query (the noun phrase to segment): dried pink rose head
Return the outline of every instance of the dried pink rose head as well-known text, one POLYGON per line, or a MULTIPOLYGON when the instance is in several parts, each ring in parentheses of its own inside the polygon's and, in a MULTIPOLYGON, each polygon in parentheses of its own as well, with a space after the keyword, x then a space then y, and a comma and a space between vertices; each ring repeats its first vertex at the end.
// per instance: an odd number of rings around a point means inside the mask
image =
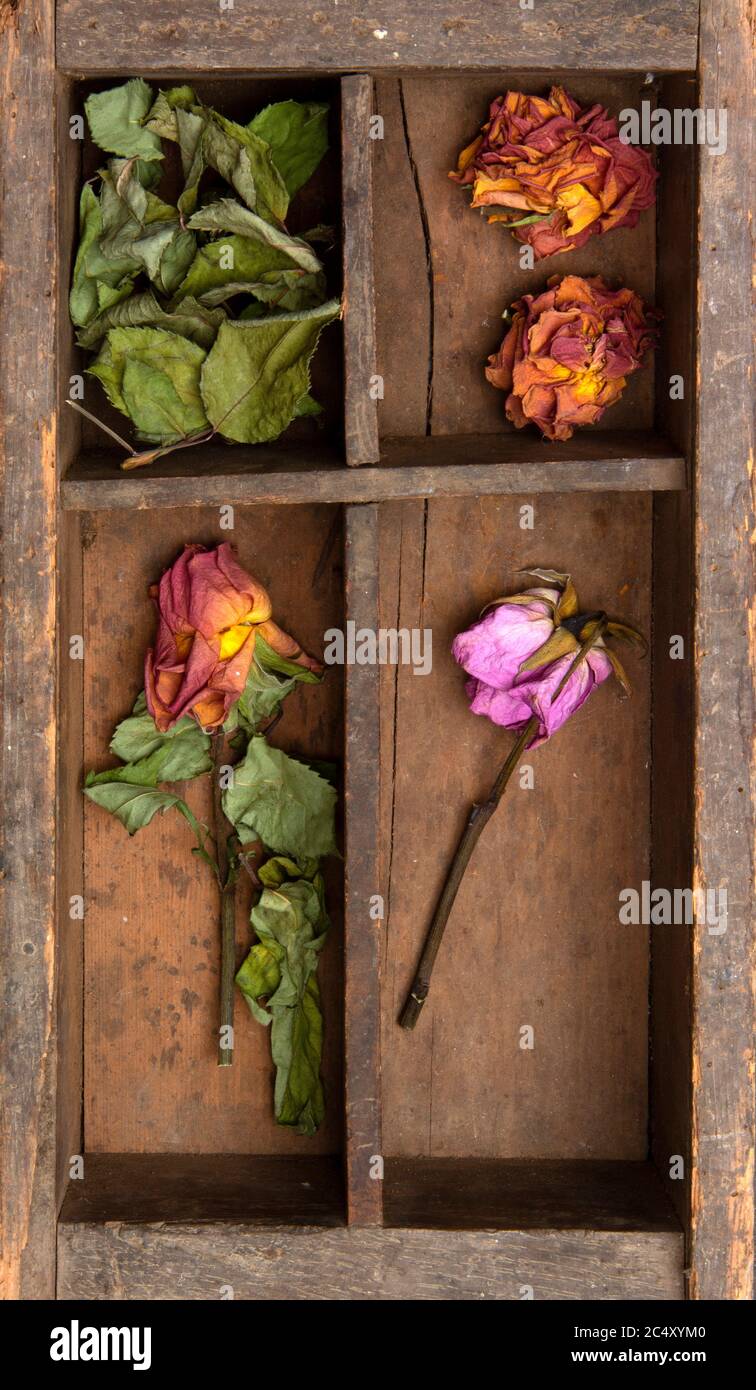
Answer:
POLYGON ((538 731, 527 745, 533 749, 550 737, 583 705, 592 691, 614 673, 627 693, 630 687, 623 667, 604 639, 610 636, 646 647, 643 637, 632 627, 609 619, 603 612, 581 612, 575 588, 569 575, 551 570, 528 571, 543 585, 494 602, 474 625, 457 636, 452 645, 453 656, 470 677, 466 687, 471 710, 519 734, 534 715, 539 721, 538 731))

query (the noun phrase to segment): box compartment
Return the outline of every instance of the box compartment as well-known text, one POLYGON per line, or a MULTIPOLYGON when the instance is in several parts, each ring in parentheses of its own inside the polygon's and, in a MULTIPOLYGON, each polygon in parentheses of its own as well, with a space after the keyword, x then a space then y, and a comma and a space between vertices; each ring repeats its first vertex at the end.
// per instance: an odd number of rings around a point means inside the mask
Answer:
MULTIPOLYGON (((532 532, 519 526, 528 496, 385 504, 381 518, 381 626, 433 630, 433 667, 425 676, 405 665, 381 671, 381 835, 386 913, 382 960, 382 1095, 385 1219, 391 1224, 481 1227, 563 1225, 680 1230, 662 1182, 669 1164, 657 1150, 658 1172, 649 1160, 649 1126, 662 1127, 677 1108, 670 1072, 659 1074, 649 1098, 650 926, 620 924, 620 891, 651 879, 651 717, 655 671, 652 659, 622 654, 634 693, 625 701, 615 682, 606 683, 549 743, 522 758, 520 768, 473 855, 444 937, 427 1003, 414 1032, 402 1031, 397 1022, 437 898, 470 805, 486 797, 512 736, 468 712, 463 678, 450 653, 451 640, 494 598, 528 585, 518 571, 535 564, 571 569, 582 603, 623 616, 650 637, 652 625, 652 504, 650 496, 537 497, 532 532), (523 768, 530 766, 534 785, 521 787, 523 768), (522 1031, 533 1028, 532 1047, 522 1031)), ((686 980, 667 969, 653 985, 660 997, 686 999, 686 980)))
POLYGON ((374 142, 374 182, 377 370, 384 378, 384 398, 378 402, 381 458, 403 462, 440 460, 484 464, 521 459, 555 467, 563 460, 583 459, 595 462, 596 486, 601 487, 601 463, 620 457, 637 460, 668 446, 669 378, 664 355, 673 359, 669 369, 684 375, 691 396, 693 348, 690 324, 682 337, 674 333, 667 317, 661 324, 660 351, 629 379, 624 394, 595 427, 579 428, 569 442, 543 442, 535 425, 517 432, 504 416, 504 395, 486 382, 483 366, 505 336, 500 315, 523 293, 539 293, 551 276, 601 274, 613 288, 623 284, 637 291, 648 305, 666 309, 670 288, 690 298, 696 269, 691 247, 694 219, 692 198, 667 197, 668 186, 681 162, 690 163, 690 148, 657 147, 657 205, 642 212, 637 226, 593 237, 583 247, 536 263, 532 271, 520 268, 520 246, 509 233, 469 207, 469 192, 447 178, 460 153, 486 118, 491 100, 509 89, 545 94, 553 83, 561 83, 583 105, 603 103, 616 118, 623 110, 676 104, 694 105, 695 76, 652 79, 642 73, 511 71, 498 74, 458 73, 380 76, 375 83, 375 110, 384 117, 384 138, 374 142), (657 256, 657 245, 674 247, 675 266, 657 256))
MULTIPOLYGON (((65 855, 71 884, 78 864, 85 911, 80 953, 82 1010, 79 1037, 70 1026, 78 997, 64 998, 67 1048, 83 1052, 81 1132, 77 1152, 84 1154, 84 1182, 70 1181, 69 1200, 78 1211, 108 1208, 108 1193, 118 1211, 138 1210, 148 1190, 153 1211, 161 1192, 182 1210, 229 1208, 238 1197, 237 1216, 266 1205, 253 1190, 258 1179, 281 1215, 286 1191, 320 1212, 326 1187, 329 1214, 336 1219, 343 1205, 343 1183, 335 1178, 343 1148, 343 871, 336 858, 325 867, 332 929, 319 969, 325 1024, 323 1071, 327 1100, 327 1118, 316 1136, 307 1140, 274 1123, 269 1033, 252 1019, 238 990, 235 997, 235 1058, 231 1068, 216 1067, 219 953, 218 894, 207 867, 190 854, 194 837, 182 819, 166 812, 135 836, 80 793, 85 771, 113 765, 107 748, 113 730, 143 687, 143 655, 154 635, 155 617, 147 588, 190 540, 211 544, 231 539, 242 562, 271 592, 276 619, 311 651, 321 651, 325 629, 344 624, 340 511, 334 507, 236 508, 233 531, 222 530, 218 510, 172 511, 152 526, 142 514, 87 514, 82 518, 79 555, 81 606, 75 626, 69 613, 65 627, 84 636, 84 661, 66 663, 77 668, 78 688, 64 704, 66 759, 63 796, 71 811, 65 855)), ((292 695, 271 741, 293 753, 343 762, 343 672, 334 667, 320 686, 303 685, 292 695)), ((210 776, 186 784, 186 800, 199 819, 212 823, 210 776)), ((238 893, 237 960, 248 950, 251 885, 243 876, 238 893)), ((78 924, 66 921, 67 949, 73 953, 78 924)))
MULTIPOLYGON (((329 149, 308 183, 293 197, 287 228, 296 236, 322 223, 335 229, 334 247, 321 250, 330 296, 339 297, 342 289, 341 244, 341 108, 339 79, 304 74, 300 77, 221 77, 199 74, 191 80, 200 99, 230 118, 244 123, 270 102, 291 99, 329 102, 329 149)), ((221 438, 168 456, 182 476, 234 468, 234 456, 245 455, 258 467, 282 463, 286 466, 316 459, 323 465, 342 456, 344 441, 343 325, 337 321, 324 330, 312 361, 312 393, 324 408, 321 417, 293 421, 277 441, 258 445, 236 445, 221 438)), ((87 127, 84 141, 63 139, 61 152, 63 164, 61 223, 63 272, 62 331, 61 411, 75 414, 64 402, 71 374, 81 374, 94 356, 76 347, 76 331, 67 314, 67 294, 78 241, 78 201, 82 182, 94 176, 107 158, 91 141, 87 127)), ((110 475, 119 476, 124 453, 98 426, 76 413, 77 452, 85 477, 94 461, 110 475)), ((134 447, 140 447, 129 420, 110 404, 98 381, 85 375, 84 406, 134 447)), ((71 114, 83 113, 85 100, 91 93, 117 85, 117 77, 71 84, 65 91, 64 101, 71 114)), ((166 153, 164 195, 169 200, 178 196, 183 185, 178 157, 168 141, 162 142, 166 153)), ((154 91, 176 84, 176 77, 150 75, 148 79, 154 91)))

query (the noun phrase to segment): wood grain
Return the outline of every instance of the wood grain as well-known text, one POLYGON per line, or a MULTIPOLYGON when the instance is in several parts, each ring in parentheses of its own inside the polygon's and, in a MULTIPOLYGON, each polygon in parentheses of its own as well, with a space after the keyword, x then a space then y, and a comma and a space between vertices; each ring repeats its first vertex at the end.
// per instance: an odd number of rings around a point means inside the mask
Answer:
POLYGON ((373 109, 373 82, 366 74, 342 78, 341 98, 343 257, 344 392, 345 440, 346 462, 352 466, 375 462, 379 457, 378 423, 376 401, 371 394, 372 380, 376 371, 373 254, 372 140, 370 133, 370 121, 373 109))
POLYGON ((119 0, 118 4, 103 5, 102 0, 64 0, 58 7, 58 62, 65 72, 133 72, 137 45, 141 71, 194 72, 198 65, 209 69, 238 70, 290 69, 303 62, 310 68, 340 70, 433 67, 500 68, 503 54, 511 64, 528 65, 536 54, 541 65, 557 68, 580 67, 588 61, 597 68, 676 69, 696 66, 696 0, 561 0, 557 21, 548 5, 536 4, 532 10, 509 4, 493 7, 484 0, 458 0, 452 9, 441 0, 429 0, 420 10, 408 0, 396 0, 385 18, 364 0, 346 6, 313 8, 309 0, 290 0, 284 9, 252 0, 221 13, 198 0, 164 0, 158 10, 146 10, 140 0, 119 0))
MULTIPOLYGON (((268 1032, 255 1023, 237 993, 234 1067, 218 1068, 215 1063, 219 947, 217 895, 207 867, 191 855, 192 834, 178 817, 161 816, 131 840, 115 818, 86 802, 85 1037, 84 1070, 86 1152, 258 1153, 327 1153, 342 1151, 342 872, 337 862, 328 872, 328 896, 333 928, 319 967, 325 1022, 324 1072, 328 1118, 316 1137, 308 1140, 276 1125, 272 1113, 272 1070, 268 1032)), ((97 517, 85 556, 85 766, 99 768, 110 765, 107 749, 113 727, 128 711, 141 686, 144 652, 154 634, 154 614, 146 590, 187 541, 234 541, 242 564, 269 589, 276 619, 310 651, 321 651, 325 628, 342 623, 341 565, 332 509, 313 507, 280 511, 261 507, 236 511, 233 532, 220 530, 218 512, 171 511, 155 527, 138 514, 97 517)), ((341 677, 335 668, 320 687, 302 686, 289 700, 274 741, 295 754, 341 760, 341 677)), ((200 778, 187 788, 187 800, 197 815, 209 821, 209 780, 200 778)), ((250 935, 241 891, 237 931, 240 959, 250 935)))
POLYGON ((468 712, 463 679, 448 650, 455 633, 471 623, 489 600, 518 588, 516 570, 533 563, 572 571, 583 604, 621 613, 647 633, 650 596, 650 498, 537 498, 533 533, 520 529, 520 507, 529 497, 395 504, 381 509, 381 625, 433 630, 433 670, 423 677, 407 666, 382 668, 382 836, 389 854, 383 995, 383 1137, 386 1156, 644 1159, 647 1149, 648 931, 620 925, 618 892, 649 877, 649 667, 630 658, 633 699, 621 702, 617 688, 606 684, 553 741, 522 760, 533 768, 534 789, 522 790, 517 777, 481 841, 456 901, 420 1026, 408 1034, 396 1022, 452 851, 471 803, 485 793, 511 742, 510 736, 468 712), (518 1046, 523 1024, 536 1030, 533 1051, 518 1046))
MULTIPOLYGON (((688 657, 692 649, 692 502, 690 489, 654 498, 652 668, 652 884, 670 891, 692 883, 693 765, 693 661, 670 659, 670 639, 682 636, 688 657)), ((692 457, 694 445, 695 374, 696 212, 696 155, 692 146, 670 146, 661 152, 657 207, 659 228, 676 227, 675 236, 659 235, 657 304, 664 315, 665 330, 657 357, 657 420, 687 459, 692 457), (682 375, 686 390, 683 400, 669 399, 671 376, 682 375)), ((650 1025, 651 1153, 686 1231, 689 1223, 691 1093, 691 930, 683 925, 652 928, 650 1025)), ((695 85, 683 75, 666 80, 656 101, 668 109, 696 106, 695 85)))
MULTIPOLYGON (((382 1155, 381 1133, 380 1032, 380 936, 383 917, 371 915, 371 904, 380 890, 378 860, 380 752, 379 670, 375 665, 348 665, 345 669, 345 736, 346 890, 345 913, 345 1070, 347 1190, 349 1222, 357 1226, 381 1225, 382 1215, 381 1181, 374 1175, 372 1161, 382 1155)), ((345 508, 345 615, 356 631, 378 628, 379 517, 376 506, 345 508)))
MULTIPOLYGON (((84 894, 83 797, 83 661, 70 659, 69 638, 83 632, 83 542, 89 527, 88 515, 58 513, 57 561, 59 580, 59 671, 58 675, 59 747, 65 754, 58 758, 57 859, 58 980, 57 985, 57 1200, 61 1201, 68 1182, 72 1159, 82 1153, 83 920, 72 915, 72 900, 84 894)), ((68 138, 69 118, 75 111, 75 98, 71 84, 58 82, 57 101, 59 188, 66 191, 57 198, 57 304, 65 307, 69 289, 72 251, 78 237, 77 208, 67 193, 80 186, 81 142, 68 138)), ((73 347, 70 320, 65 308, 56 315, 58 394, 56 468, 59 479, 79 456, 81 444, 81 417, 69 408, 61 409, 62 399, 69 394, 71 377, 81 369, 73 347)))
POLYGON ((0 1159, 2 1248, 0 1292, 4 1298, 43 1299, 53 1295, 55 1271, 56 937, 55 929, 56 781, 56 438, 54 345, 56 317, 56 152, 51 123, 55 107, 53 3, 42 0, 36 6, 3 6, 0 12, 0 86, 3 116, 0 126, 0 331, 5 349, 0 377, 0 457, 2 473, 2 667, 3 678, 2 779, 2 924, 0 928, 0 974, 5 995, 0 1059, 0 1159), (44 138, 40 138, 40 110, 46 113, 44 138))
POLYGON ((594 1232, 494 1232, 332 1229, 273 1226, 264 1232, 248 1225, 82 1224, 59 1226, 58 1297, 91 1300, 212 1300, 227 1297, 230 1285, 235 1300, 294 1301, 517 1301, 530 1296, 537 1300, 676 1300, 682 1297, 682 1235, 674 1232, 634 1233, 594 1232))
POLYGON ((753 86, 751 8, 742 0, 724 7, 711 0, 701 0, 700 105, 729 111, 727 153, 716 157, 701 148, 699 166, 700 196, 698 230, 701 272, 698 297, 697 420, 698 437, 695 488, 695 690, 694 886, 727 892, 728 924, 724 935, 711 935, 703 924, 695 930, 693 952, 693 1055, 691 1297, 698 1299, 751 1299, 753 1290, 754 1184, 753 1029, 754 1007, 754 683, 754 581, 751 542, 753 535, 753 340, 744 329, 744 310, 753 262, 753 225, 749 209, 753 160, 753 123, 747 117, 753 86))

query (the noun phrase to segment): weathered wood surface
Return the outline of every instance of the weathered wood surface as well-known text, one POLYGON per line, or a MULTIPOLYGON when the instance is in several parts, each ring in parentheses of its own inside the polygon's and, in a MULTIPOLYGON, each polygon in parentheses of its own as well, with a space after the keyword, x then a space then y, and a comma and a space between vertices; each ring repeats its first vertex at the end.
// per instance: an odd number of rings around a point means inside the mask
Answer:
MULTIPOLYGON (((336 860, 328 869, 328 898, 333 927, 319 966, 325 1025, 323 1070, 327 1100, 327 1119, 316 1137, 307 1140, 274 1122, 269 1033, 252 1019, 238 990, 235 1002, 235 1056, 232 1068, 216 1067, 219 947, 217 892, 208 868, 191 853, 193 835, 180 817, 167 813, 131 839, 117 820, 88 800, 85 806, 85 945, 84 1062, 85 1141, 87 1152, 340 1153, 343 1133, 342 1038, 342 867, 336 860)), ((108 744, 115 724, 127 714, 142 685, 144 652, 155 633, 155 615, 146 591, 187 542, 231 540, 237 546, 239 561, 269 589, 275 618, 311 652, 322 651, 324 630, 342 624, 342 583, 338 533, 332 508, 312 507, 279 512, 273 509, 236 510, 233 530, 221 530, 219 512, 174 510, 148 526, 141 515, 101 515, 93 521, 85 551, 85 767, 111 766, 108 744)), ((290 698, 272 740, 294 754, 342 760, 342 675, 333 667, 321 686, 302 685, 290 698)), ((239 962, 250 943, 248 881, 243 875, 239 892, 237 935, 239 962)), ((208 824, 211 791, 207 777, 187 785, 186 798, 195 813, 208 824)))
MULTIPOLYGON (((654 498, 652 668, 652 884, 670 890, 691 886, 692 877, 693 677, 692 666, 692 510, 690 489, 654 498), (685 660, 671 660, 670 641, 679 635, 685 643, 685 660)), ((688 1225, 690 1170, 691 1082, 691 929, 684 924, 651 928, 650 1073, 650 1150, 685 1229, 688 1225)), ((692 456, 695 397, 695 358, 696 231, 695 192, 696 151, 692 146, 673 146, 663 150, 658 195, 659 226, 674 228, 674 235, 659 237, 657 303, 664 316, 664 330, 657 358, 657 417, 673 444, 688 458, 692 456), (669 399, 670 377, 683 377, 686 392, 682 400, 669 399)), ((695 106, 695 88, 687 77, 678 76, 665 82, 655 102, 670 109, 695 106)))
POLYGON ((532 1229, 640 1231, 682 1231, 654 1167, 650 1162, 534 1161, 459 1158, 421 1159, 387 1159, 384 1203, 386 1226, 442 1229, 519 1230, 532 1229))
POLYGON ((691 1296, 698 1299, 749 1299, 753 1293, 754 1181, 753 1034, 754 1002, 754 767, 753 604, 753 342, 746 310, 754 250, 751 212, 753 48, 749 9, 744 0, 723 6, 715 0, 701 0, 700 103, 705 108, 725 108, 729 116, 727 153, 714 157, 702 148, 699 163, 700 196, 699 237, 701 273, 698 303, 699 346, 697 372, 698 430, 695 489, 695 677, 696 700, 694 839, 694 885, 703 889, 727 891, 727 933, 712 936, 704 924, 695 931, 693 966, 693 1082, 691 1296))
MULTIPOLYGON (((383 140, 375 142, 375 245, 377 296, 378 370, 384 378, 384 399, 378 404, 381 436, 413 435, 502 434, 513 431, 504 414, 505 395, 489 385, 483 372, 488 356, 499 348, 504 332, 501 315, 521 294, 539 292, 552 274, 601 274, 613 285, 629 285, 652 305, 655 292, 655 221, 652 208, 643 213, 636 228, 623 228, 556 259, 565 264, 537 263, 530 272, 520 267, 521 246, 508 233, 471 208, 469 192, 449 180, 448 172, 487 116, 491 100, 508 88, 546 93, 554 79, 553 71, 518 71, 513 68, 493 75, 458 74, 381 77, 376 83, 375 109, 384 119, 383 140)), ((570 77, 569 90, 582 103, 602 102, 616 115, 624 108, 634 108, 650 94, 642 73, 621 76, 583 72, 570 77)), ((654 375, 651 363, 630 378, 622 399, 603 416, 603 431, 650 427, 653 414, 654 375)), ((519 437, 538 439, 534 427, 527 427, 519 437)))
MULTIPOLYGON (((345 668, 345 812, 346 816, 345 905, 345 1074, 347 1188, 349 1221, 356 1226, 381 1225, 382 1185, 372 1163, 381 1157, 380 940, 383 926, 382 915, 370 914, 380 890, 378 856, 379 851, 380 703, 379 671, 375 665, 352 665, 345 668)), ((376 506, 349 507, 345 511, 345 616, 358 630, 378 628, 379 517, 376 506)))
POLYGON ((123 473, 109 454, 86 455, 70 468, 61 487, 64 508, 72 510, 125 510, 254 502, 279 503, 366 503, 427 496, 478 496, 517 493, 678 490, 686 486, 685 456, 663 439, 651 433, 595 432, 561 445, 511 434, 390 439, 382 441, 382 466, 350 469, 329 462, 328 467, 294 450, 280 457, 225 450, 182 460, 165 461, 148 470, 123 473))
POLYGON ((50 346, 55 342, 56 170, 51 118, 55 105, 53 3, 41 0, 33 6, 3 3, 0 9, 0 87, 3 113, 0 125, 0 324, 4 345, 0 390, 0 456, 2 460, 2 662, 3 681, 2 778, 2 926, 0 930, 0 975, 3 992, 2 1052, 0 1058, 0 1180, 2 1187, 0 1294, 7 1298, 49 1298, 54 1288, 56 1034, 54 897, 56 840, 55 817, 57 728, 56 707, 55 359, 50 346), (40 138, 40 111, 46 112, 45 138, 40 138))
POLYGON ((264 1231, 241 1224, 117 1225, 63 1224, 59 1227, 58 1297, 91 1300, 211 1300, 229 1297, 229 1285, 235 1300, 316 1301, 455 1301, 582 1300, 676 1300, 682 1297, 682 1234, 671 1232, 645 1233, 579 1232, 483 1232, 418 1230, 296 1229, 280 1226, 264 1231))
POLYGON ((291 1156, 136 1154, 86 1154, 82 1176, 70 1182, 60 1216, 61 1222, 193 1222, 236 1221, 298 1225, 342 1225, 344 1220, 344 1188, 341 1157, 301 1155, 291 1156))
POLYGON ((556 15, 551 4, 536 3, 532 9, 480 0, 460 0, 451 8, 441 0, 429 0, 420 8, 409 0, 396 0, 384 14, 363 0, 347 5, 314 5, 308 0, 288 0, 286 7, 250 0, 223 11, 200 0, 166 0, 157 8, 144 7, 143 0, 124 0, 105 6, 101 0, 63 0, 58 6, 58 63, 67 72, 133 72, 137 58, 140 72, 195 72, 198 67, 234 71, 296 68, 381 69, 424 67, 500 68, 504 61, 525 66, 534 62, 554 68, 582 67, 588 62, 596 68, 694 68, 696 61, 696 0, 561 0, 556 15))
MULTIPOLYGON (((58 1073, 57 1084, 57 1196, 60 1203, 68 1182, 72 1159, 82 1154, 83 1016, 83 921, 74 902, 84 894, 83 803, 83 661, 69 657, 69 639, 83 633, 83 541, 87 520, 80 514, 59 512, 57 558, 59 593, 59 671, 57 699, 64 757, 58 759, 57 845, 58 1001, 57 1030, 58 1073)), ((72 253, 78 237, 78 209, 74 197, 58 197, 57 322, 58 389, 67 390, 68 381, 80 369, 74 353, 70 320, 65 308, 69 289, 72 253)), ((80 183, 80 143, 65 136, 77 104, 70 84, 58 83, 57 128, 64 135, 58 140, 59 188, 73 191, 80 183)), ((57 415, 56 470, 59 480, 80 453, 81 417, 70 408, 57 415)))
POLYGON ((381 625, 433 630, 433 672, 416 676, 411 666, 382 667, 382 839, 390 859, 387 875, 383 1004, 383 1139, 386 1156, 469 1156, 642 1159, 647 1151, 648 929, 619 924, 619 891, 649 877, 649 665, 629 655, 626 664, 635 692, 624 702, 615 683, 605 684, 551 742, 521 760, 533 770, 534 787, 524 790, 517 774, 479 845, 455 903, 421 1022, 413 1032, 400 1031, 397 1021, 427 925, 469 806, 487 792, 512 736, 468 712, 463 676, 450 655, 451 641, 493 598, 524 586, 516 571, 533 563, 572 571, 582 604, 609 610, 650 631, 650 497, 536 498, 533 531, 520 529, 521 507, 533 498, 441 500, 385 506, 381 516, 381 625), (522 1026, 536 1030, 533 1050, 519 1048, 522 1026))
POLYGON ((377 461, 379 457, 377 405, 371 391, 376 370, 373 256, 372 141, 369 128, 373 105, 373 81, 366 74, 342 78, 341 90, 343 259, 344 279, 343 288, 345 449, 347 463, 353 466, 377 461))

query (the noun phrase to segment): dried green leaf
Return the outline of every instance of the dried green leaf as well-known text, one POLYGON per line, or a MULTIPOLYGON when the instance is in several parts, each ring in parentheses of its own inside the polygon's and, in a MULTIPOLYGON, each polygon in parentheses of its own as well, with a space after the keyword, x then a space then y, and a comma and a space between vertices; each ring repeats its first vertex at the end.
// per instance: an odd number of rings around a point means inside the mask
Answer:
POLYGON ((160 140, 156 134, 144 127, 143 122, 152 104, 152 90, 142 79, 135 78, 119 86, 89 96, 84 104, 92 139, 104 151, 129 158, 135 155, 146 161, 157 161, 163 158, 160 140))
POLYGON ((298 404, 309 390, 309 365, 323 327, 340 314, 340 303, 333 300, 316 309, 257 320, 224 323, 202 369, 201 391, 208 419, 225 437, 243 443, 257 443, 277 438, 293 419, 298 404))
POLYGON ((265 669, 291 678, 297 682, 312 684, 321 684, 323 676, 302 665, 279 654, 267 643, 258 630, 255 637, 254 657, 256 662, 262 665, 265 669))
POLYGON ((248 207, 267 220, 282 223, 286 216, 289 200, 285 185, 273 162, 268 144, 245 127, 227 119, 209 108, 202 108, 201 114, 205 122, 202 138, 202 152, 205 162, 231 184, 248 207))
POLYGON ((308 103, 286 100, 267 106, 248 123, 247 129, 267 142, 270 148, 272 158, 283 179, 290 198, 308 181, 328 149, 328 105, 321 103, 308 103))
POLYGON ((182 399, 168 374, 160 369, 136 359, 126 358, 121 388, 126 410, 133 423, 139 438, 149 443, 168 444, 175 443, 203 430, 207 424, 201 403, 194 399, 182 399))
POLYGON ((173 396, 169 400, 161 376, 166 377, 181 405, 181 422, 187 426, 185 433, 192 433, 207 426, 199 388, 200 371, 206 355, 203 349, 188 339, 162 329, 126 327, 109 329, 95 362, 88 370, 100 380, 112 404, 131 419, 135 409, 142 424, 135 423, 146 438, 159 442, 171 438, 171 431, 167 422, 174 417, 176 408, 173 396), (149 383, 143 375, 137 380, 133 370, 128 383, 129 403, 125 398, 124 381, 127 365, 137 362, 153 370, 149 383), (153 433, 145 423, 148 418, 155 425, 165 407, 170 412, 165 418, 166 433, 153 433), (135 393, 142 389, 148 389, 148 397, 141 404, 135 393))
POLYGON ((203 750, 208 751, 210 746, 209 737, 190 716, 183 716, 167 733, 158 730, 151 715, 147 709, 143 691, 138 698, 131 714, 117 725, 110 743, 110 751, 125 763, 136 762, 145 758, 179 738, 190 740, 203 750))
POLYGON ((291 236, 283 229, 268 222, 233 199, 223 198, 197 211, 186 224, 193 230, 227 233, 264 243, 285 255, 290 263, 303 269, 314 273, 322 270, 322 264, 308 242, 291 236))
MULTIPOLYGON (((121 281, 119 285, 111 287, 101 281, 97 281, 98 318, 117 305, 127 300, 133 294, 134 276, 128 276, 121 281)), ((76 341, 80 341, 78 334, 76 341)))
POLYGON ((249 293, 253 284, 262 283, 267 275, 293 268, 287 256, 269 245, 238 236, 231 236, 210 243, 198 249, 183 281, 176 292, 176 298, 191 296, 205 303, 220 302, 216 293, 219 289, 225 298, 241 292, 249 293))
POLYGON ((263 1023, 271 1022, 271 1054, 276 1070, 274 1109, 278 1122, 306 1135, 314 1134, 322 1121, 325 1109, 320 1070, 322 1054, 322 1021, 316 971, 329 923, 324 911, 322 879, 318 873, 312 882, 303 878, 283 882, 275 889, 265 887, 258 903, 249 916, 258 940, 235 978, 252 1012, 263 1023), (260 999, 268 999, 264 1009, 260 999))
POLYGON ((244 690, 236 706, 240 722, 249 731, 256 732, 260 726, 277 714, 284 699, 292 692, 297 682, 292 678, 287 679, 265 669, 253 655, 244 690))
POLYGON ((187 110, 196 104, 196 98, 193 89, 186 85, 160 90, 144 122, 146 128, 154 132, 159 136, 176 142, 179 138, 176 117, 177 108, 187 110))
POLYGON ((264 738, 257 736, 250 739, 244 761, 235 767, 233 783, 223 794, 224 811, 242 841, 254 837, 261 839, 270 850, 298 858, 316 858, 336 852, 335 821, 336 792, 332 786, 306 765, 291 758, 280 750, 268 746, 264 738))
POLYGON ((155 787, 128 783, 120 781, 111 781, 105 784, 85 786, 85 794, 93 801, 117 817, 131 835, 148 825, 156 813, 175 807, 189 823, 197 838, 200 847, 204 846, 205 834, 203 828, 184 801, 176 795, 155 787))
POLYGON ((70 315, 74 324, 81 326, 88 325, 98 312, 97 284, 86 272, 86 260, 91 248, 98 240, 102 231, 102 225, 99 201, 90 183, 85 183, 81 191, 79 211, 79 245, 74 266, 72 282, 69 298, 70 315))
POLYGON ((159 327, 187 338, 207 350, 211 346, 226 315, 222 308, 210 308, 187 296, 178 301, 171 312, 164 310, 150 289, 115 304, 112 308, 102 313, 77 335, 77 341, 81 347, 94 349, 110 329, 116 327, 159 327))

